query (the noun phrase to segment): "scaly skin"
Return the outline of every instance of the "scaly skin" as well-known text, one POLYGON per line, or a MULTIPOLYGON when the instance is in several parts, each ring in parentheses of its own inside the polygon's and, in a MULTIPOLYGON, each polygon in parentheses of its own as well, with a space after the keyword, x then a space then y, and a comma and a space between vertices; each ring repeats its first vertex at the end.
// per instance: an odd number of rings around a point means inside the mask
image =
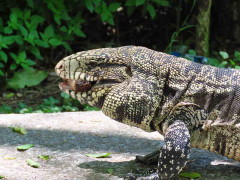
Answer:
MULTIPOLYGON (((186 164, 190 153, 190 146, 209 150, 240 161, 240 71, 233 69, 223 69, 195 63, 182 58, 178 58, 164 53, 154 51, 143 47, 129 46, 116 48, 104 48, 80 52, 69 56, 60 61, 55 67, 56 73, 66 82, 60 84, 60 89, 81 102, 100 108, 108 116, 123 123, 139 127, 147 131, 158 131, 165 135, 165 144, 160 150, 158 161, 158 169, 156 173, 141 179, 168 179, 176 176, 186 164)), ((147 156, 147 160, 152 159, 147 156)))

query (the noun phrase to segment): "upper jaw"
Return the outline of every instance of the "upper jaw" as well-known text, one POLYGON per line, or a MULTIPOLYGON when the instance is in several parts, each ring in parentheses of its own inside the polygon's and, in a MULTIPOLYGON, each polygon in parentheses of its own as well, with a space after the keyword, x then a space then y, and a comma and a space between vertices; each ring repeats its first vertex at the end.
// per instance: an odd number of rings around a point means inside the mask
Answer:
POLYGON ((55 67, 55 71, 59 77, 60 76, 63 79, 71 79, 87 81, 96 81, 102 79, 101 77, 94 76, 86 73, 75 71, 76 72, 72 71, 67 71, 69 70, 65 69, 64 63, 64 60, 60 60, 62 61, 59 61, 55 67))

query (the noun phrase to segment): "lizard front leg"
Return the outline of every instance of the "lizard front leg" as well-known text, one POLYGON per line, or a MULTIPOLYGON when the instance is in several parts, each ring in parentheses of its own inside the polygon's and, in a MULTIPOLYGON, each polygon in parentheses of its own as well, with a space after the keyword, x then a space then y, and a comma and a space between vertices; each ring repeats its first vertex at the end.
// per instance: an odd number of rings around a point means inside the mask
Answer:
POLYGON ((165 137, 165 142, 164 146, 160 149, 160 152, 158 160, 158 165, 157 172, 145 177, 136 177, 129 175, 132 176, 125 179, 149 180, 168 179, 172 178, 178 174, 186 164, 189 157, 190 151, 190 134, 186 124, 182 121, 180 120, 176 120, 169 126, 166 132, 165 137))
POLYGON ((182 121, 179 120, 175 120, 169 127, 166 132, 165 137, 165 144, 160 151, 160 153, 158 163, 158 169, 157 173, 160 179, 168 179, 173 177, 177 175, 182 169, 186 164, 189 157, 190 151, 190 134, 186 124, 182 121))
POLYGON ((148 180, 153 179, 168 179, 173 177, 177 175, 182 169, 186 165, 188 157, 190 153, 190 132, 196 129, 201 128, 203 121, 205 121, 207 117, 207 112, 204 110, 193 104, 179 103, 173 110, 165 120, 159 126, 163 134, 165 134, 164 146, 161 149, 143 157, 137 157, 137 161, 143 162, 148 164, 158 161, 158 169, 156 173, 150 175, 150 176, 138 178, 139 179, 144 179, 148 180))

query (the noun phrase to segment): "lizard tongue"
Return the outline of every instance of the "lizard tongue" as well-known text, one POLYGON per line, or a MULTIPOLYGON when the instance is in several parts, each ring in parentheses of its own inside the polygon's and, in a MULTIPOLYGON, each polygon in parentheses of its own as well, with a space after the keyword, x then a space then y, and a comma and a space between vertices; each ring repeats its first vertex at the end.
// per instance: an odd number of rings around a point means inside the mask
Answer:
POLYGON ((89 91, 92 87, 91 83, 88 81, 79 80, 75 80, 67 79, 68 80, 63 80, 65 81, 61 83, 58 85, 62 88, 63 92, 65 90, 72 90, 76 92, 76 93, 79 92, 84 92, 89 91))

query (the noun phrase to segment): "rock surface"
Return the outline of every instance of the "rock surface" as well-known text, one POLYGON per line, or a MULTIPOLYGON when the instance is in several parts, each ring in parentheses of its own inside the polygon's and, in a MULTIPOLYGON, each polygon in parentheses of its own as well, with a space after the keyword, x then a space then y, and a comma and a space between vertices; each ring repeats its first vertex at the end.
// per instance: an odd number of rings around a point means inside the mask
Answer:
MULTIPOLYGON (((16 114, 0 115, 0 175, 10 180, 30 180, 34 179, 45 180, 105 180, 111 179, 112 180, 123 179, 125 174, 139 168, 143 168, 143 165, 137 164, 133 161, 136 155, 144 155, 158 149, 163 143, 163 137, 156 132, 149 133, 145 132, 140 129, 119 123, 107 117, 101 112, 92 112, 53 113, 51 114, 16 114), (11 130, 9 126, 19 126, 24 127, 27 131, 27 135, 21 135, 11 130), (91 158, 86 156, 86 154, 105 153, 107 152, 111 153, 111 157, 107 158, 91 158), (25 151, 18 151, 16 147, 24 144, 34 144, 34 147, 25 151), (31 159, 41 164, 41 168, 34 168, 27 165, 26 160, 31 159), (50 155, 50 160, 43 160, 38 158, 39 155, 50 155)), ((201 174, 201 179, 217 179, 236 180, 240 179, 240 163, 204 150, 192 149, 191 160, 183 171, 188 172, 197 172, 201 174)))

